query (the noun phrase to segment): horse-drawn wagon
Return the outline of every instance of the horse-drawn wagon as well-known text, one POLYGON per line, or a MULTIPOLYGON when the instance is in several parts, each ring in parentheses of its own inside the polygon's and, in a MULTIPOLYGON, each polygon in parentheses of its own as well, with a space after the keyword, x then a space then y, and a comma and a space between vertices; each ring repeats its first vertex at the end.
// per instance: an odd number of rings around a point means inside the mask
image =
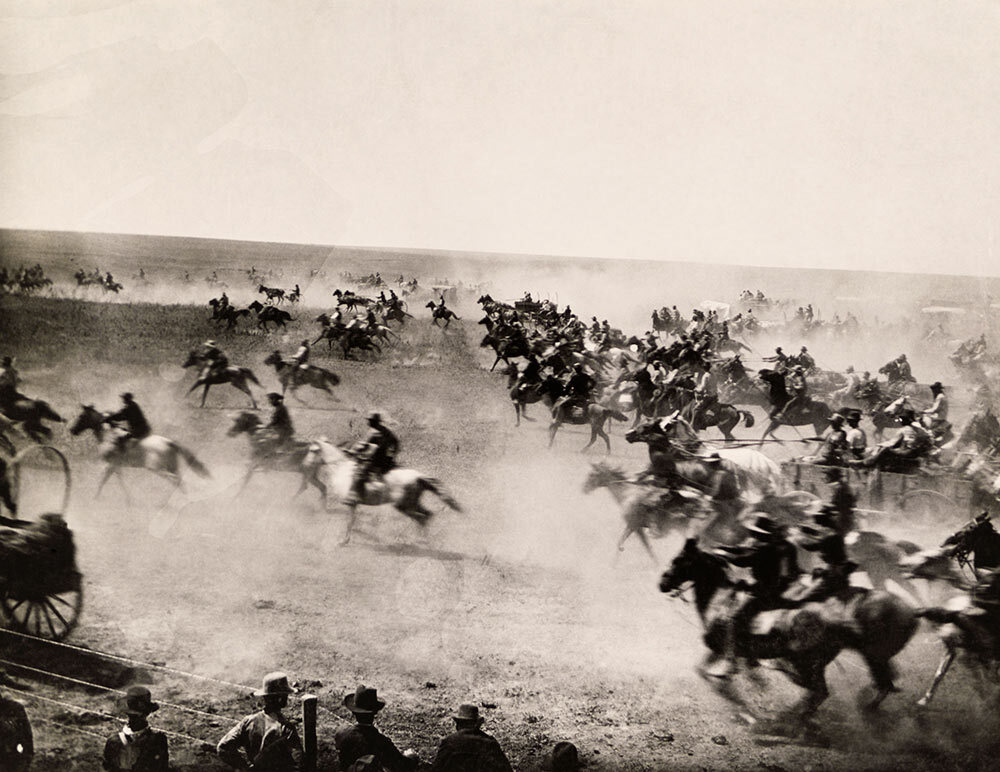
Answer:
POLYGON ((83 606, 82 577, 76 566, 73 537, 63 518, 70 490, 69 468, 65 458, 57 449, 46 446, 29 446, 9 463, 8 474, 13 499, 17 504, 17 518, 3 518, 0 527, 0 625, 11 630, 59 641, 68 636, 75 626, 83 606))
MULTIPOLYGON (((907 474, 870 468, 847 468, 841 468, 844 481, 849 484, 857 499, 857 509, 864 516, 904 516, 908 521, 924 525, 948 520, 963 521, 985 509, 1000 510, 994 496, 971 480, 944 468, 924 467, 914 473, 907 474)), ((793 488, 822 496, 827 485, 825 472, 832 467, 800 461, 786 461, 781 464, 782 472, 793 488)))

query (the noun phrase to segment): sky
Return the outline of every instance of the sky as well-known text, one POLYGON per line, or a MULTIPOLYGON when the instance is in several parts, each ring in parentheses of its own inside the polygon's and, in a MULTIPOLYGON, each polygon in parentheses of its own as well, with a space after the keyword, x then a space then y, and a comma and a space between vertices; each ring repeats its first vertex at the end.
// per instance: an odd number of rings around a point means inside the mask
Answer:
POLYGON ((145 233, 294 242, 747 264, 1000 275, 995 233, 1000 222, 1000 1, 828 0, 345 0, 0 0, 0 227, 145 233))

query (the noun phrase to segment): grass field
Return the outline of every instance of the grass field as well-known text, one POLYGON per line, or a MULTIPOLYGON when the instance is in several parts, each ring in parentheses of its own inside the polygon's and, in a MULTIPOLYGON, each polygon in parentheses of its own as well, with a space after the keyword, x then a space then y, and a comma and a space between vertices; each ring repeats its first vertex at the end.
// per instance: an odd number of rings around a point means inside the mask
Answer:
MULTIPOLYGON (((532 769, 555 740, 573 740, 595 770, 708 769, 988 769, 1000 748, 988 713, 963 674, 948 679, 932 712, 920 716, 911 705, 935 668, 940 647, 929 633, 921 633, 900 659, 903 693, 890 699, 880 717, 862 717, 853 703, 867 680, 858 658, 846 654, 829 672, 833 695, 822 711, 832 746, 764 745, 692 671, 702 647, 693 609, 657 593, 657 578, 679 539, 656 543, 662 565, 654 566, 635 544, 615 558, 620 515, 605 491, 581 494, 587 463, 575 452, 587 439, 579 430, 560 433, 555 452, 545 451, 544 420, 516 429, 500 376, 486 372, 474 320, 436 330, 424 317, 407 324, 401 344, 372 361, 345 362, 315 350, 313 361, 341 375, 336 402, 315 391, 289 403, 299 436, 345 440, 360 434, 365 410, 384 410, 402 441, 401 462, 442 479, 466 510, 440 513, 425 532, 393 511, 365 512, 360 536, 347 549, 335 546, 345 519, 338 508, 324 513, 312 491, 292 501, 298 480, 287 474, 261 474, 234 499, 247 454, 246 439, 224 437, 235 413, 249 407, 246 397, 230 387, 214 387, 204 410, 186 392, 195 375, 179 368, 187 351, 213 335, 237 364, 252 367, 268 391, 277 381, 260 362, 276 346, 288 355, 307 332, 318 309, 299 309, 287 336, 225 335, 214 330, 203 307, 7 297, 0 299, 3 350, 16 357, 28 392, 46 399, 71 421, 85 402, 111 410, 123 390, 134 391, 156 431, 191 448, 213 473, 209 481, 191 479, 187 495, 171 495, 169 485, 139 470, 126 473, 134 507, 114 483, 95 501, 100 466, 93 461, 94 439, 57 429, 53 444, 68 451, 76 480, 69 514, 86 583, 86 607, 72 642, 228 681, 254 686, 264 672, 281 668, 320 696, 321 769, 332 769, 331 736, 347 718, 339 699, 360 682, 376 686, 389 704, 378 722, 401 747, 412 747, 428 760, 459 702, 485 704, 486 730, 498 736, 518 770, 532 769)), ((218 720, 191 718, 166 707, 153 717, 157 725, 214 741, 253 704, 236 690, 151 672, 153 697, 219 714, 218 720)), ((94 769, 100 748, 97 739, 36 721, 38 770, 94 769)), ((114 687, 144 674, 42 650, 13 647, 3 655, 114 687)), ((110 711, 110 698, 92 689, 24 678, 38 694, 110 711)), ((769 689, 746 694, 760 710, 778 711, 799 695, 779 674, 768 673, 769 689)), ((113 725, 26 700, 32 714, 105 735, 113 725)), ((222 768, 196 748, 178 741, 170 745, 177 770, 222 768)), ((626 446, 617 428, 611 460, 633 471, 644 463, 640 449, 626 446)))

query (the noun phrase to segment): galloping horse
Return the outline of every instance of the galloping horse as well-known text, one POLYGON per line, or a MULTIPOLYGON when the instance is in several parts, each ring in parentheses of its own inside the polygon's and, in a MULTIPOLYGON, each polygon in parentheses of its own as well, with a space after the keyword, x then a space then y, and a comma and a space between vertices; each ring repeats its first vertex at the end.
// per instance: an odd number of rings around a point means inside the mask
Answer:
POLYGON ((248 307, 257 314, 257 326, 267 332, 267 324, 274 323, 278 327, 284 328, 287 322, 292 321, 292 316, 287 312, 274 306, 265 306, 255 299, 248 307))
MULTIPOLYGON (((257 404, 249 387, 251 382, 259 386, 261 385, 253 373, 249 368, 229 366, 224 369, 211 371, 207 374, 199 377, 187 392, 189 394, 200 386, 204 386, 200 407, 204 407, 208 391, 211 385, 216 385, 228 383, 232 385, 249 396, 253 407, 257 409, 257 404)), ((203 367, 205 363, 203 355, 198 350, 190 352, 182 367, 186 368, 194 366, 203 367)))
POLYGON ((599 462, 593 464, 583 486, 584 493, 590 493, 598 488, 606 487, 621 508, 626 527, 618 541, 618 552, 623 551, 626 540, 635 533, 655 564, 657 560, 647 537, 647 530, 656 538, 688 528, 693 520, 711 517, 714 513, 705 496, 691 489, 667 489, 647 484, 638 484, 628 478, 620 469, 599 462))
POLYGON ((820 435, 827 426, 833 412, 827 403, 810 398, 790 414, 786 414, 785 407, 791 398, 785 387, 785 375, 776 371, 764 369, 758 371, 758 376, 769 385, 771 401, 780 411, 771 416, 767 427, 761 438, 761 443, 781 425, 796 426, 812 425, 816 436, 820 435))
POLYGON ((626 423, 629 417, 619 410, 589 400, 583 406, 565 402, 555 405, 564 393, 564 383, 556 378, 551 376, 539 385, 541 399, 552 408, 552 420, 549 426, 549 449, 553 446, 557 430, 562 424, 577 425, 589 425, 591 430, 590 439, 580 452, 584 452, 592 446, 598 437, 604 440, 606 445, 606 452, 610 454, 610 439, 604 427, 610 419, 626 423))
POLYGON ((18 393, 14 398, 4 403, 0 408, 0 413, 14 423, 19 423, 21 430, 36 442, 40 443, 45 441, 51 437, 51 429, 41 423, 44 419, 59 422, 65 421, 45 400, 34 400, 18 393))
POLYGON ((259 469, 294 472, 301 474, 301 484, 295 496, 301 494, 310 483, 319 490, 325 507, 327 503, 327 487, 318 474, 322 461, 318 456, 309 452, 316 443, 327 444, 320 441, 294 441, 286 451, 274 452, 273 437, 268 437, 258 416, 252 413, 244 411, 237 416, 233 424, 227 432, 227 436, 234 437, 246 432, 251 442, 251 460, 237 495, 245 489, 254 472, 259 469))
POLYGON ((99 496, 105 484, 112 474, 117 474, 125 495, 129 496, 121 472, 121 468, 134 468, 147 469, 171 480, 177 488, 183 490, 181 474, 181 460, 198 476, 204 478, 210 477, 209 472, 193 453, 173 440, 157 435, 150 435, 140 440, 130 438, 123 449, 119 444, 119 440, 125 433, 123 429, 113 428, 105 432, 104 426, 107 415, 95 409, 93 405, 81 405, 82 411, 70 428, 70 433, 75 436, 90 429, 99 443, 98 454, 107 464, 95 496, 99 496))
POLYGON ((496 358, 490 369, 491 373, 502 359, 505 364, 510 364, 510 358, 519 357, 526 357, 530 352, 529 348, 524 342, 496 335, 492 333, 487 333, 483 338, 480 344, 480 348, 490 347, 494 349, 496 358))
MULTIPOLYGON (((826 667, 844 649, 856 650, 864 658, 874 681, 876 695, 866 708, 876 709, 888 694, 895 690, 891 659, 908 644, 918 627, 917 611, 898 598, 886 592, 859 590, 845 601, 833 598, 822 603, 809 603, 799 609, 782 611, 767 632, 751 634, 736 642, 738 653, 756 659, 782 659, 789 667, 784 671, 795 684, 808 691, 798 706, 801 720, 808 721, 830 693, 824 676, 826 667)), ((741 587, 728 577, 728 562, 722 557, 700 549, 695 539, 689 539, 660 580, 660 590, 678 597, 687 585, 693 585, 696 607, 704 629, 704 642, 710 650, 697 672, 708 675, 708 668, 725 654, 732 624, 732 610, 741 587)))
POLYGON ((747 428, 753 427, 755 422, 752 414, 746 410, 741 410, 730 404, 719 401, 707 408, 696 413, 695 403, 692 399, 685 408, 685 416, 691 424, 695 431, 700 431, 714 426, 718 428, 726 441, 733 441, 737 438, 731 432, 743 418, 743 425, 747 428))
POLYGON ((293 397, 299 386, 306 385, 322 390, 333 396, 330 386, 337 386, 340 382, 340 377, 333 372, 317 366, 309 365, 299 365, 294 359, 283 359, 279 351, 275 349, 264 361, 264 365, 273 365, 280 381, 282 386, 282 395, 290 385, 293 397))
POLYGON ((267 302, 274 302, 279 303, 285 299, 285 290, 278 288, 271 288, 260 284, 257 291, 259 293, 263 293, 266 297, 267 302))
MULTIPOLYGON (((440 481, 413 469, 395 467, 377 479, 369 480, 365 485, 364 494, 358 503, 368 506, 390 504, 423 528, 434 514, 422 506, 419 500, 425 491, 435 494, 453 511, 463 511, 458 503, 446 490, 440 481)), ((350 453, 329 443, 312 443, 306 464, 321 462, 320 477, 325 481, 326 489, 341 501, 349 500, 358 462, 350 453)), ((349 516, 341 545, 348 544, 357 518, 356 505, 350 505, 349 516)))
POLYGON ((445 306, 440 306, 429 300, 425 305, 426 308, 432 309, 432 325, 437 326, 439 320, 444 320, 444 329, 449 326, 451 319, 462 320, 456 314, 445 306))

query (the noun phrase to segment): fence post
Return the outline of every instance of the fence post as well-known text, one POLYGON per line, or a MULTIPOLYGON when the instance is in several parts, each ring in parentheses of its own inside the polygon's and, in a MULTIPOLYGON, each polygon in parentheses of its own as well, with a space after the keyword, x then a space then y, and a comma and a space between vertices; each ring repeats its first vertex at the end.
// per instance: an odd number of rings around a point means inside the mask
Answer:
POLYGON ((304 751, 304 772, 315 772, 317 761, 317 736, 316 731, 317 699, 315 695, 307 694, 302 697, 303 735, 304 751))

